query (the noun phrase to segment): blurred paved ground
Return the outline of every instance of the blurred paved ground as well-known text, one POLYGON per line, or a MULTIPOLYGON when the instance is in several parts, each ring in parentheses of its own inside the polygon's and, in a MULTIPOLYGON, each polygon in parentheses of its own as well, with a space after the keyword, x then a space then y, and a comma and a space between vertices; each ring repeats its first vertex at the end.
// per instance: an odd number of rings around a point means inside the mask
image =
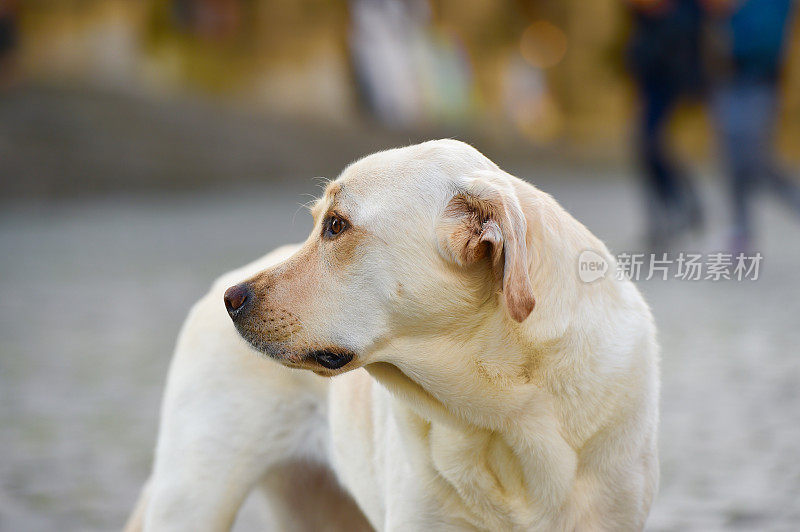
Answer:
MULTIPOLYGON (((311 218, 297 206, 317 191, 311 179, 231 186, 224 192, 189 192, 167 196, 118 196, 47 203, 4 203, 0 213, 0 531, 107 530, 121 526, 149 469, 156 432, 159 399, 175 337, 187 310, 219 273, 237 266, 278 245, 305 238, 311 218)), ((764 230, 762 276, 758 282, 640 282, 656 314, 663 348, 662 484, 649 524, 651 531, 800 530, 800 274, 800 224, 767 202, 759 219, 764 230)), ((585 173, 577 180, 574 170, 528 165, 509 169, 540 184, 617 251, 634 249, 637 199, 633 185, 616 175, 585 173)), ((47 130, 62 141, 74 123, 58 124, 44 111, 37 154, 48 153, 47 130)), ((685 243, 687 250, 716 251, 722 242, 719 225, 712 225, 707 239, 685 243)), ((100 151, 94 140, 62 149, 80 163, 70 169, 75 179, 85 163, 76 150, 100 151)), ((257 530, 257 509, 251 502, 240 519, 239 530, 257 530)), ((0 157, 0 174, 7 178, 26 164, 18 153, 13 166, 0 157)), ((0 128, 0 146, 6 155, 21 144, 9 141, 15 130, 0 128)), ((114 156, 104 155, 95 172, 113 171, 114 156)), ((706 186, 712 210, 719 215, 721 198, 706 186)), ((47 169, 55 176, 64 160, 56 154, 47 169)), ((4 116, 14 115, 16 108, 5 106, 4 116)), ((215 143, 215 138, 198 143, 195 148, 215 143)), ((130 178, 149 171, 141 166, 130 178)), ((90 123, 77 130, 93 132, 90 123)), ((329 164, 328 175, 340 169, 329 164)))
MULTIPOLYGON (((242 263, 279 244, 304 238, 311 219, 297 205, 314 185, 292 187, 257 187, 221 194, 196 194, 163 199, 110 199, 3 209, 0 219, 0 450, 0 530, 109 530, 121 525, 147 472, 156 431, 158 402, 174 338, 186 311, 218 273, 242 263)), ((796 530, 800 524, 800 352, 800 278, 800 227, 780 211, 769 209, 762 220, 771 228, 763 247, 763 277, 755 283, 700 283, 652 281, 641 284, 657 316, 663 347, 662 487, 650 521, 651 530, 796 530)), ((631 248, 634 196, 624 181, 569 181, 552 174, 538 181, 617 250, 631 248)), ((242 529, 256 522, 249 507, 242 529)))

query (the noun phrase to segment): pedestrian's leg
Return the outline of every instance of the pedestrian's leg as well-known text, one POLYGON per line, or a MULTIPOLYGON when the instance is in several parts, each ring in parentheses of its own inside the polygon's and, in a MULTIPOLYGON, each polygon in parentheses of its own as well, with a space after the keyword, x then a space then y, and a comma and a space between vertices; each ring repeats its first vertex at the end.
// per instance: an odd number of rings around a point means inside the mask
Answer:
POLYGON ((701 229, 704 224, 704 217, 702 201, 693 181, 685 172, 681 171, 676 174, 680 192, 679 206, 683 216, 681 224, 690 229, 697 230, 701 229))
POLYGON ((784 203, 789 208, 798 216, 800 216, 800 184, 793 180, 781 169, 775 164, 771 164, 766 168, 765 175, 765 179, 770 188, 784 203))
POLYGON ((643 181, 647 208, 647 235, 648 245, 657 247, 663 245, 669 236, 669 221, 672 207, 677 196, 678 185, 666 146, 665 131, 667 123, 675 102, 675 95, 671 92, 655 88, 642 87, 641 119, 637 146, 644 177, 643 181))
POLYGON ((735 251, 747 251, 752 236, 751 201, 752 192, 758 175, 762 150, 759 139, 762 128, 757 125, 758 119, 751 92, 746 86, 732 84, 719 89, 714 98, 714 112, 718 136, 724 156, 729 177, 729 190, 731 210, 731 246, 735 251))
POLYGON ((676 196, 677 185, 675 177, 675 172, 666 148, 665 131, 668 120, 675 103, 675 97, 671 92, 651 89, 644 92, 640 143, 639 147, 643 165, 646 173, 647 185, 662 206, 670 203, 676 196))
POLYGON ((740 151, 732 151, 728 158, 729 162, 731 175, 729 192, 731 196, 733 231, 732 238, 741 242, 748 241, 752 236, 751 196, 753 191, 758 168, 754 163, 754 158, 746 139, 734 137, 728 140, 730 149, 740 151))

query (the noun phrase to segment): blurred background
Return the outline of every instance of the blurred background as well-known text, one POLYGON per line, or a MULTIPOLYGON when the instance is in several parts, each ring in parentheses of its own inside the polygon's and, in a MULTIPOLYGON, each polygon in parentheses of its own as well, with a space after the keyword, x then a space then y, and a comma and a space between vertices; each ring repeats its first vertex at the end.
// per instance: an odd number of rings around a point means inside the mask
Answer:
MULTIPOLYGON (((789 0, 0 0, 0 450, 0 530, 104 530, 120 528, 151 465, 161 393, 175 337, 187 310, 217 276, 281 244, 305 238, 312 221, 301 205, 320 191, 315 176, 335 177, 347 163, 372 151, 440 137, 470 141, 507 170, 549 192, 617 252, 757 252, 763 255, 758 281, 638 281, 656 315, 663 347, 662 488, 649 520, 649 530, 796 530, 800 524, 800 360, 800 191, 800 18, 789 0)), ((248 501, 236 529, 259 530, 259 501, 248 501)))

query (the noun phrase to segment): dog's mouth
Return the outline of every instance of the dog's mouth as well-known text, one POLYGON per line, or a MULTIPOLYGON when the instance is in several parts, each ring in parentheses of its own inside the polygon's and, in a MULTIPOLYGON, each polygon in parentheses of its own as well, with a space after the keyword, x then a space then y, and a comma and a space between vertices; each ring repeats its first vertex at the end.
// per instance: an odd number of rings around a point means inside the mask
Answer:
POLYGON ((349 364, 356 358, 356 354, 348 349, 337 347, 328 347, 319 349, 303 350, 293 349, 282 342, 276 342, 264 341, 260 338, 245 331, 239 330, 243 337, 255 350, 286 366, 302 369, 307 369, 327 375, 342 369, 349 364))
POLYGON ((306 357, 313 360, 322 367, 331 370, 337 370, 342 368, 348 364, 354 359, 355 355, 351 352, 344 350, 337 350, 324 349, 313 351, 307 354, 306 357))

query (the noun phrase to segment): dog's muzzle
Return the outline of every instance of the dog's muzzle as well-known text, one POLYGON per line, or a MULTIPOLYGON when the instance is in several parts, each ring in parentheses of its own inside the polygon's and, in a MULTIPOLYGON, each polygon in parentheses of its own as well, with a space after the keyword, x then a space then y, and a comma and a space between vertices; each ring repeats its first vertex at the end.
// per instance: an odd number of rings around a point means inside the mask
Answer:
POLYGON ((296 351, 283 343, 290 334, 272 330, 259 330, 259 323, 265 321, 254 315, 258 313, 257 298, 251 286, 247 283, 240 283, 227 289, 223 298, 226 309, 240 335, 256 349, 285 364, 298 365, 320 366, 328 370, 338 370, 346 366, 355 358, 355 354, 349 350, 337 347, 326 347, 319 349, 296 351))

